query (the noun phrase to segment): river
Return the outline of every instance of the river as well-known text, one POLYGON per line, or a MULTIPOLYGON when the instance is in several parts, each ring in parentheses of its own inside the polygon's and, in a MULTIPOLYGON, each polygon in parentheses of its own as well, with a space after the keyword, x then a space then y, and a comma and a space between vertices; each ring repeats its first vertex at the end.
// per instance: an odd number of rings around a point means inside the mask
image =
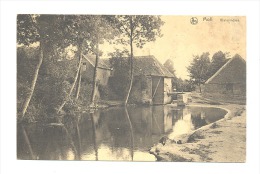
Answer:
POLYGON ((162 136, 170 134, 182 134, 199 128, 203 126, 216 121, 224 117, 226 111, 218 108, 188 107, 175 107, 168 105, 163 106, 132 106, 127 108, 127 112, 123 107, 115 107, 102 110, 97 110, 92 113, 82 113, 77 115, 77 119, 68 116, 63 126, 37 124, 17 125, 17 159, 60 160, 104 160, 127 161, 156 161, 156 158, 148 152, 149 148, 156 144, 162 136))

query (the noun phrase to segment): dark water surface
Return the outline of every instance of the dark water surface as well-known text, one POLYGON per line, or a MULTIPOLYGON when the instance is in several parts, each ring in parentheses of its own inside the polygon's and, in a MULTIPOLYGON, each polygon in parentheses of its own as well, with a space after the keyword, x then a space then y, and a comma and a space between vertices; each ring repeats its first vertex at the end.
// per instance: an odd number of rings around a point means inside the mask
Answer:
POLYGON ((190 107, 180 108, 169 106, 161 106, 141 107, 128 107, 127 111, 123 108, 111 108, 104 110, 96 111, 92 114, 86 113, 79 115, 78 121, 73 120, 68 117, 65 126, 45 126, 37 124, 21 125, 17 125, 17 159, 24 159, 57 160, 98 160, 141 161, 154 161, 157 159, 148 152, 149 148, 156 144, 163 135, 172 134, 182 134, 218 120, 224 117, 226 111, 221 109, 215 108, 190 107))

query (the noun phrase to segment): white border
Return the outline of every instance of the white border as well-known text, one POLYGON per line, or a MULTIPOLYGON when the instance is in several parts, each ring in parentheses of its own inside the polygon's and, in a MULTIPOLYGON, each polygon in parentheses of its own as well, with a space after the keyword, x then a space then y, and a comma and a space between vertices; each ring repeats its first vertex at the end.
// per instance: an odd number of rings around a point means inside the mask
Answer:
POLYGON ((259 1, 159 1, 61 1, 37 1, 1 1, 1 101, 1 174, 18 173, 36 174, 69 173, 84 173, 88 172, 101 173, 116 173, 133 174, 133 172, 158 173, 162 174, 168 172, 175 173, 212 174, 228 174, 232 173, 239 174, 251 173, 259 174, 259 146, 259 115, 259 47, 259 1), (118 162, 92 162, 80 161, 76 162, 50 161, 26 161, 16 160, 16 60, 16 14, 20 13, 67 14, 143 14, 191 15, 247 16, 247 63, 248 71, 247 76, 248 80, 247 129, 247 163, 235 163, 231 164, 217 163, 158 163, 140 162, 136 163, 118 162))

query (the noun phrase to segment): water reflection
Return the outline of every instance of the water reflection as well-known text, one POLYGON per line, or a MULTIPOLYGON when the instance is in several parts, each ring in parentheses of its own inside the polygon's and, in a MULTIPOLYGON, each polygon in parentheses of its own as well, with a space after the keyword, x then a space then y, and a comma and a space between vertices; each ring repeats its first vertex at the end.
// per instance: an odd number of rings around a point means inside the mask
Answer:
POLYGON ((76 121, 70 117, 67 118, 65 126, 54 126, 30 125, 24 126, 18 125, 17 132, 17 155, 18 159, 31 159, 54 160, 113 160, 136 161, 155 161, 155 157, 148 153, 148 149, 158 142, 163 135, 171 133, 176 135, 185 133, 222 118, 225 114, 224 110, 213 108, 188 107, 184 108, 176 108, 169 106, 155 106, 151 107, 128 107, 126 110, 124 107, 112 108, 104 110, 98 110, 91 113, 85 113, 80 115, 76 121))

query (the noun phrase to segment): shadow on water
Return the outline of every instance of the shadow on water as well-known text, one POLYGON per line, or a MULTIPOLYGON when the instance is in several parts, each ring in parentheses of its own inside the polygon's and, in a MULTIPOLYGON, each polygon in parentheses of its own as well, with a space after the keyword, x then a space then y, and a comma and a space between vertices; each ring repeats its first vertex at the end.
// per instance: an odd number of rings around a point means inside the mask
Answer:
POLYGON ((98 151, 96 139, 96 128, 95 124, 94 119, 95 114, 93 113, 89 114, 91 115, 90 118, 91 116, 92 128, 93 134, 92 135, 94 147, 95 155, 95 159, 97 162, 98 158, 98 151))
POLYGON ((80 121, 78 120, 77 120, 76 124, 76 128, 78 143, 78 151, 77 149, 78 153, 77 158, 79 160, 81 160, 81 136, 78 123, 80 121))
POLYGON ((32 149, 30 141, 28 137, 27 131, 25 129, 23 125, 21 125, 21 129, 23 134, 23 137, 25 141, 25 145, 26 144, 28 148, 27 148, 29 152, 31 159, 36 159, 32 149))
POLYGON ((158 142, 161 137, 170 133, 181 134, 186 132, 216 121, 222 118, 226 113, 226 111, 216 108, 187 107, 183 108, 174 108, 170 106, 156 106, 148 107, 133 106, 129 107, 121 107, 111 108, 104 110, 96 110, 91 113, 83 113, 77 116, 67 116, 62 126, 50 126, 35 124, 22 125, 18 124, 17 131, 17 159, 24 159, 57 160, 104 160, 137 161, 156 161, 155 157, 148 153, 148 149, 158 142))
POLYGON ((62 125, 58 126, 46 126, 34 124, 32 125, 27 125, 19 124, 17 128, 17 159, 29 159, 52 160, 65 160, 69 159, 74 160, 78 160, 80 155, 76 147, 73 139, 70 133, 66 127, 62 125))
POLYGON ((126 116, 129 124, 131 139, 130 137, 131 141, 131 159, 133 162, 134 156, 134 140, 133 129, 131 121, 129 115, 127 108, 128 107, 123 108, 125 109, 126 116))

